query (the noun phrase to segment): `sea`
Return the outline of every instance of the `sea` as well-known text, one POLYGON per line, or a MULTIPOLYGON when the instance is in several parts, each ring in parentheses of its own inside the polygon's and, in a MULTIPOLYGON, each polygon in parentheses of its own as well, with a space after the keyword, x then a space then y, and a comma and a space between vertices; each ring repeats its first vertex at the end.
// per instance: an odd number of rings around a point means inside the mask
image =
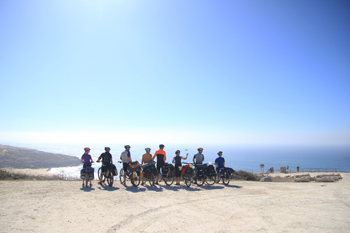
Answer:
MULTIPOLYGON (((345 172, 350 172, 350 145, 220 145, 165 145, 164 149, 167 154, 167 162, 171 163, 177 149, 181 151, 181 156, 186 157, 186 150, 188 150, 188 159, 182 162, 192 162, 193 157, 197 152, 198 146, 203 147, 203 153, 205 157, 205 163, 214 163, 216 158, 218 157, 217 152, 222 151, 226 166, 238 170, 242 170, 256 173, 262 171, 260 165, 264 164, 264 173, 268 169, 272 167, 275 171, 279 171, 281 167, 288 167, 291 172, 296 171, 299 165, 300 171, 311 168, 318 169, 332 168, 345 172)), ((94 161, 96 161, 100 154, 104 152, 104 147, 107 146, 111 148, 114 163, 119 170, 122 166, 118 162, 120 155, 124 150, 124 145, 118 144, 110 144, 106 145, 100 144, 77 144, 73 143, 59 144, 19 143, 6 144, 18 147, 24 147, 52 153, 56 153, 74 156, 81 158, 84 147, 91 147, 90 153, 94 161)), ((79 178, 82 165, 80 166, 51 168, 49 172, 53 174, 69 178, 79 178)), ((133 161, 138 160, 140 163, 142 156, 145 152, 144 148, 150 147, 152 155, 158 148, 158 144, 152 145, 140 145, 131 145, 131 157, 133 161)), ((95 169, 95 180, 97 176, 97 171, 101 164, 95 163, 92 165, 95 169)))

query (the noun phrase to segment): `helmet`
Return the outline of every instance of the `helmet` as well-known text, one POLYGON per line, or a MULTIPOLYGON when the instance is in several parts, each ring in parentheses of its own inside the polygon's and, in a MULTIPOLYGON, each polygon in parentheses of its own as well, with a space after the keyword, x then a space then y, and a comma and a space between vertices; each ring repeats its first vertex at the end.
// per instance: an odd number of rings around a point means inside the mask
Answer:
POLYGON ((129 145, 125 145, 124 148, 126 149, 131 148, 129 145))
POLYGON ((174 153, 176 154, 180 153, 180 150, 178 150, 174 153))
POLYGON ((220 150, 217 154, 219 155, 219 154, 224 152, 221 151, 220 150))
POLYGON ((110 150, 110 147, 105 147, 105 150, 110 150))
POLYGON ((200 151, 198 150, 202 150, 204 149, 200 147, 196 150, 200 151))
POLYGON ((152 149, 148 147, 144 149, 146 150, 144 151, 150 151, 152 149))
POLYGON ((84 150, 86 151, 90 151, 90 148, 89 147, 85 147, 84 150))
POLYGON ((162 144, 160 144, 159 147, 166 147, 162 144))

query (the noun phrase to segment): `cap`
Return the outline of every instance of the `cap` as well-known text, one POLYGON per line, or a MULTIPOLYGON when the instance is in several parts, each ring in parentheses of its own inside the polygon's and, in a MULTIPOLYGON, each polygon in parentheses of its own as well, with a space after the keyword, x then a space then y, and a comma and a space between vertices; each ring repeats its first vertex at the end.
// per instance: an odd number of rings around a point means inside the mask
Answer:
POLYGON ((110 150, 110 147, 105 147, 105 150, 110 150))

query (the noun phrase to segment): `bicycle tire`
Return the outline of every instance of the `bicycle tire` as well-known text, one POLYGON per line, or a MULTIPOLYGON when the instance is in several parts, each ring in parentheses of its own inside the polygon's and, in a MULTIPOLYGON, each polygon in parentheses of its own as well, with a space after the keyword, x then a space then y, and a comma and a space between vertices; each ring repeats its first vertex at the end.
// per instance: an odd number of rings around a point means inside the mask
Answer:
POLYGON ((89 179, 90 178, 88 173, 86 171, 85 180, 85 187, 88 187, 89 179))
POLYGON ((214 184, 216 179, 216 175, 214 176, 207 176, 205 180, 208 185, 213 185, 214 184))
POLYGON ((167 180, 164 179, 164 180, 167 186, 168 184, 168 186, 172 185, 175 179, 175 176, 173 172, 170 172, 168 176, 163 178, 167 178, 165 179, 167 180))
POLYGON ((154 187, 155 183, 155 175, 152 173, 148 175, 149 183, 151 187, 154 187))
POLYGON ((198 186, 202 186, 204 183, 204 178, 202 177, 197 177, 196 182, 198 186))
POLYGON ((224 185, 228 185, 230 181, 230 175, 229 174, 225 172, 222 179, 224 184, 224 185))
POLYGON ((98 170, 98 179, 100 179, 101 170, 101 166, 98 170))
POLYGON ((111 172, 109 172, 109 176, 107 177, 106 177, 108 185, 111 186, 113 185, 113 174, 112 176, 111 172))
POLYGON ((136 187, 140 184, 141 178, 140 174, 139 176, 138 173, 134 171, 132 174, 131 182, 134 187, 136 187), (133 177, 134 175, 135 173, 135 177, 133 177))
POLYGON ((124 170, 125 169, 121 168, 119 174, 120 183, 123 185, 124 183, 124 170))
POLYGON ((184 182, 187 187, 190 187, 192 182, 192 177, 188 174, 187 173, 184 177, 184 182))

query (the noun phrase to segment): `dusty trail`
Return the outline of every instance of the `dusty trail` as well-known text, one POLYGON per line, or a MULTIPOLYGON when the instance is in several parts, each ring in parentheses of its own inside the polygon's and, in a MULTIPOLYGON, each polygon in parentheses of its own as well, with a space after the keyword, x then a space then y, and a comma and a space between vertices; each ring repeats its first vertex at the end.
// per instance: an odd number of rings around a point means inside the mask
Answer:
POLYGON ((163 183, 159 186, 153 188, 148 186, 135 188, 130 186, 125 187, 116 181, 112 187, 100 187, 95 180, 92 189, 81 189, 81 181, 0 181, 0 232, 115 232, 245 232, 350 232, 350 175, 342 172, 343 180, 335 183, 289 183, 234 181, 228 186, 217 184, 203 187, 167 186, 163 183))

